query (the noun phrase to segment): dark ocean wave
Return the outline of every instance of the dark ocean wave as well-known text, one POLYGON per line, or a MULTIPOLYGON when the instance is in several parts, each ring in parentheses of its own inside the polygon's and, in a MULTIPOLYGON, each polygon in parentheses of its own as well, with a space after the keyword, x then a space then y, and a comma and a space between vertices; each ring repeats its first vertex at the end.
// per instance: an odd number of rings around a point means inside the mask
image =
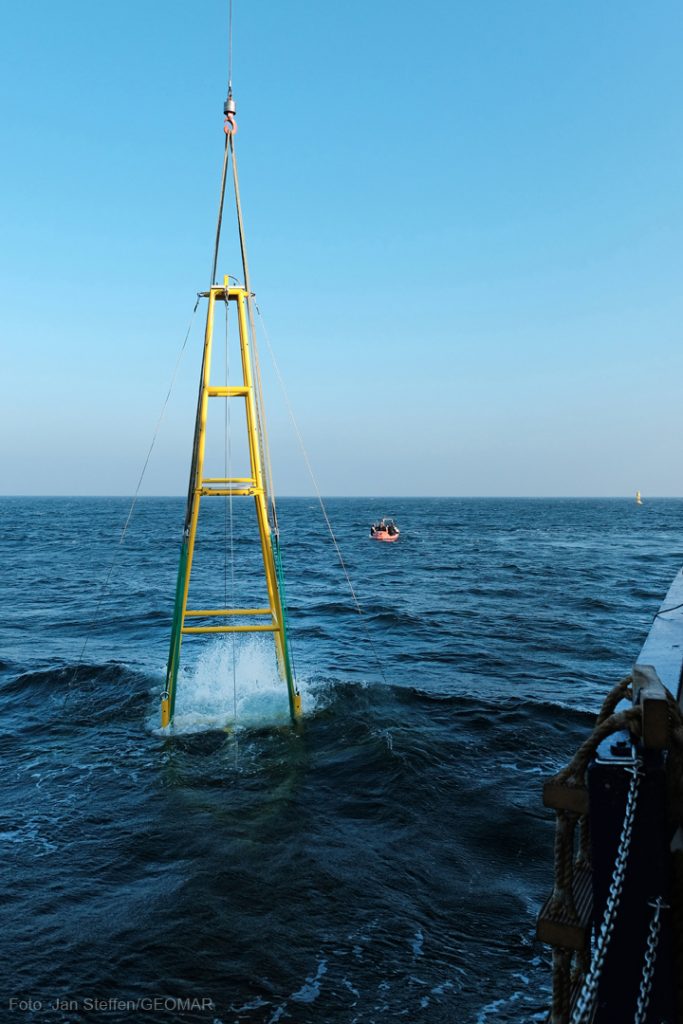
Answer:
MULTIPOLYGON (((165 736, 158 727, 183 500, 142 500, 108 592, 100 589, 127 508, 124 500, 12 501, 13 532, 0 542, 12 571, 4 575, 3 659, 0 663, 0 828, 9 913, 0 946, 7 998, 26 992, 48 1007, 19 1017, 40 1024, 92 1024, 83 999, 207 999, 212 1006, 199 1011, 168 1003, 138 1016, 151 1024, 363 1024, 399 1020, 447 1024, 510 1024, 544 1019, 549 989, 549 956, 534 941, 534 917, 551 883, 553 822, 540 803, 541 782, 565 763, 588 732, 603 694, 631 665, 679 559, 679 503, 486 501, 395 501, 388 503, 403 529, 399 545, 381 546, 367 539, 367 525, 379 512, 371 500, 331 501, 328 508, 366 614, 358 617, 312 501, 281 501, 279 509, 287 571, 292 647, 304 703, 304 722, 292 729, 269 645, 187 637, 183 643, 176 732, 165 736), (57 995, 80 1001, 78 1009, 48 1008, 57 995)), ((194 607, 218 607, 226 595, 225 558, 209 556, 224 534, 223 509, 215 506, 199 550, 194 607)), ((259 607, 259 554, 244 518, 234 522, 240 566, 234 603, 259 607)), ((119 1024, 138 1018, 114 1007, 101 1018, 119 1024)))

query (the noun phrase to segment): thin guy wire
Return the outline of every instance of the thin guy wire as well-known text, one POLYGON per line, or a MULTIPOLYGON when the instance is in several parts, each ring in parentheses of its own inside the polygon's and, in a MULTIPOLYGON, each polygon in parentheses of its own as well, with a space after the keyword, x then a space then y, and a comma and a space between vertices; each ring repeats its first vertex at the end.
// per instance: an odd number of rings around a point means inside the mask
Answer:
POLYGON ((333 530, 298 424, 296 420, 284 381, 271 344, 263 316, 257 304, 256 309, 262 324, 263 333, 270 356, 283 394, 290 418, 299 442, 304 460, 310 477, 324 518, 357 611, 360 617, 378 669, 384 683, 388 686, 388 682, 384 672, 383 667, 367 624, 364 613, 352 583, 340 548, 333 530))
POLYGON ((198 305, 200 300, 198 296, 190 319, 186 333, 176 360, 169 385, 153 434, 152 438, 137 484, 125 522, 112 558, 106 578, 101 586, 98 600, 93 617, 88 626, 79 657, 69 684, 69 691, 75 680, 82 663, 93 626, 97 622, 100 609, 111 579, 118 555, 123 545, 136 505, 141 487, 167 406, 170 398, 182 357, 189 339, 198 305))
MULTIPOLYGON (((233 496, 231 492, 228 497, 230 530, 231 576, 231 607, 235 608, 235 566, 234 543, 233 496)), ((226 396, 225 417, 226 441, 226 453, 227 463, 225 476, 231 478, 233 472, 230 399, 226 396)), ((236 634, 232 632, 231 637, 233 684, 233 714, 235 727, 237 722, 237 694, 236 671, 236 634)), ((228 325, 228 309, 229 301, 226 295, 225 304, 226 344, 226 388, 229 384, 230 374, 228 325)))
MULTIPOLYGON (((228 512, 229 498, 226 494, 224 504, 224 608, 227 608, 228 594, 228 512)), ((224 478, 228 479, 228 412, 229 400, 226 396, 224 410, 224 478)), ((225 303, 225 385, 227 389, 229 380, 228 365, 228 301, 226 296, 225 303)))
POLYGON ((240 247, 244 278, 244 284, 247 295, 247 307, 253 352, 253 357, 256 373, 256 409, 258 424, 259 445, 262 463, 265 467, 266 475, 266 496, 271 510, 273 530, 278 537, 279 529, 270 455, 267 427, 264 411, 260 367, 253 310, 254 306, 251 288, 242 210, 234 135, 230 135, 230 147, 232 160, 233 180, 240 247))

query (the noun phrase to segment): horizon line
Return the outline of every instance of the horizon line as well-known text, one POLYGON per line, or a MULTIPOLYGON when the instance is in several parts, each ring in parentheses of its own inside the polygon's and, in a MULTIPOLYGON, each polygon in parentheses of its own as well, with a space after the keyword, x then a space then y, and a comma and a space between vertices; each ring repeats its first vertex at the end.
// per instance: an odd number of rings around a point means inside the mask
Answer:
MULTIPOLYGON (((389 494, 385 495, 371 494, 332 494, 322 495, 323 500, 392 500, 409 501, 432 500, 527 500, 531 501, 556 500, 616 500, 635 501, 635 494, 595 495, 516 495, 512 494, 482 495, 473 494, 463 495, 409 495, 389 494)), ((0 495, 0 500, 21 498, 26 499, 133 499, 134 495, 129 493, 107 494, 53 494, 47 493, 35 494, 9 493, 0 495)), ((187 494, 151 494, 137 495, 136 500, 175 499, 186 500, 187 494)), ((277 494, 275 500, 309 500, 318 501, 318 494, 277 494)), ((650 495, 643 499, 643 504, 655 500, 683 500, 683 495, 650 495)))

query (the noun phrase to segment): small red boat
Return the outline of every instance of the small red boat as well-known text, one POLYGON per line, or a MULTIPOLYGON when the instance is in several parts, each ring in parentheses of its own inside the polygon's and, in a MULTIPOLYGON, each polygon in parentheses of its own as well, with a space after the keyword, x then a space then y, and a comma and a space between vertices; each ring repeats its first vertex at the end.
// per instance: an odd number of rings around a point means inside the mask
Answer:
POLYGON ((394 542, 398 540, 400 535, 400 531, 391 518, 384 517, 370 527, 370 537, 375 540, 387 542, 394 542))

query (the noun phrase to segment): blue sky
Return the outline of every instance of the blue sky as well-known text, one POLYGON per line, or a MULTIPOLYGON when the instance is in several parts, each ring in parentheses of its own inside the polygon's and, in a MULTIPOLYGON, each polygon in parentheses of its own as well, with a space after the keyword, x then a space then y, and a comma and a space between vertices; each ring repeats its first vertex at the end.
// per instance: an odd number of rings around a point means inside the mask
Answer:
MULTIPOLYGON (((323 494, 494 495, 681 495, 680 463, 683 194, 683 66, 680 59, 683 8, 672 2, 442 2, 235 2, 234 84, 238 107, 238 151, 253 283, 323 494)), ((4 146, 0 167, 1 491, 12 494, 128 494, 135 486, 195 298, 209 276, 220 165, 227 56, 227 1, 38 2, 2 5, 0 13, 0 108, 4 146)), ((182 494, 186 488, 201 333, 198 318, 144 483, 143 494, 182 494)), ((281 494, 310 493, 306 471, 265 351, 263 357, 276 486, 281 494)), ((235 274, 239 267, 232 216, 226 219, 221 271, 235 274)))

